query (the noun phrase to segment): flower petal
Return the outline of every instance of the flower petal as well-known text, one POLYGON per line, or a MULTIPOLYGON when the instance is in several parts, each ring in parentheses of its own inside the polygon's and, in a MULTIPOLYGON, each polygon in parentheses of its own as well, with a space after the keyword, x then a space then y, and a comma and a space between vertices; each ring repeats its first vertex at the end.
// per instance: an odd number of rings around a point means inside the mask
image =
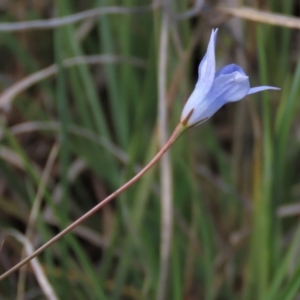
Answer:
POLYGON ((193 92, 189 98, 188 101, 183 109, 180 120, 183 124, 184 121, 188 127, 194 126, 198 124, 202 121, 206 120, 211 116, 223 105, 219 102, 213 101, 215 100, 210 98, 207 96, 211 93, 208 93, 205 98, 202 98, 202 94, 201 89, 199 89, 195 88, 193 92), (186 120, 187 116, 189 115, 192 110, 194 111, 192 113, 188 120, 186 120), (196 105, 191 106, 190 103, 194 103, 196 105), (202 99, 199 102, 198 99, 202 99))
POLYGON ((208 46, 207 51, 199 66, 198 71, 199 77, 197 82, 196 87, 201 88, 203 94, 205 95, 210 89, 213 83, 213 82, 215 75, 215 64, 216 66, 215 57, 215 48, 217 33, 218 29, 212 31, 210 39, 208 46))
POLYGON ((185 120, 185 119, 193 108, 193 112, 186 124, 188 126, 192 126, 197 124, 203 120, 205 120, 209 118, 226 103, 240 100, 247 95, 250 87, 249 78, 243 73, 245 72, 240 72, 240 68, 237 66, 233 69, 239 70, 232 73, 226 74, 232 66, 230 65, 223 68, 223 71, 227 69, 226 73, 218 76, 214 81, 212 87, 206 95, 203 95, 201 88, 200 89, 197 85, 189 98, 182 112, 181 121, 185 120))
MULTIPOLYGON (((199 65, 198 72, 199 76, 195 88, 193 92, 187 101, 183 109, 181 116, 182 123, 187 117, 193 109, 195 111, 197 106, 202 103, 206 95, 210 90, 213 84, 215 75, 215 47, 218 29, 212 31, 206 54, 199 65)), ((192 119, 196 118, 194 112, 191 117, 192 119)))
POLYGON ((234 72, 226 75, 221 75, 215 79, 213 86, 208 96, 213 99, 218 99, 218 101, 222 101, 224 103, 237 101, 246 96, 248 92, 250 87, 249 78, 245 74, 238 71, 234 72))
POLYGON ((229 74, 235 72, 239 72, 244 75, 246 76, 246 75, 242 68, 239 66, 235 64, 230 64, 228 65, 227 65, 223 67, 219 70, 216 72, 215 77, 216 78, 220 76, 220 75, 224 75, 229 74))
POLYGON ((200 64, 198 69, 199 77, 194 90, 190 96, 182 111, 180 122, 184 125, 189 127, 197 125, 204 122, 209 118, 226 103, 240 100, 248 94, 250 94, 269 89, 280 90, 277 87, 265 86, 250 88, 249 78, 248 77, 240 66, 233 64, 228 65, 222 68, 215 73, 215 68, 216 64, 215 59, 215 47, 217 34, 217 30, 213 30, 210 39, 206 53, 200 64))
POLYGON ((250 88, 247 94, 248 95, 262 91, 267 90, 279 90, 281 89, 277 87, 267 86, 258 86, 260 87, 256 87, 250 88))
MULTIPOLYGON (((207 53, 205 53, 205 54, 199 65, 198 70, 198 76, 200 80, 201 77, 201 71, 205 62, 206 62, 207 57, 207 53)), ((213 29, 211 34, 210 41, 212 40, 212 35, 214 39, 214 41, 213 41, 214 43, 214 51, 216 47, 216 43, 217 33, 218 29, 213 29)), ((209 44, 208 47, 209 49, 209 44)), ((208 52, 208 49, 207 50, 208 52)))

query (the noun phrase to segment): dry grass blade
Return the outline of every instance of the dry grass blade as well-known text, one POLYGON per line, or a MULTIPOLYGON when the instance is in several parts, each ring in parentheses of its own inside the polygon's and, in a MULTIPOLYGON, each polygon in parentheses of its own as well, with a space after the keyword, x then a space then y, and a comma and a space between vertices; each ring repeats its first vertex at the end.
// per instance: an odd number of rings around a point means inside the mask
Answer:
POLYGON ((294 204, 289 204, 280 206, 277 210, 277 216, 281 218, 296 216, 300 214, 300 204, 298 203, 292 203, 294 204))
POLYGON ((27 230, 26 231, 26 236, 30 241, 33 237, 34 227, 38 216, 40 212, 40 208, 42 199, 48 182, 50 178, 51 172, 58 154, 59 149, 59 145, 58 144, 54 144, 53 148, 52 148, 47 161, 46 164, 45 168, 42 174, 40 183, 34 200, 32 209, 29 217, 27 230))
MULTIPOLYGON (((56 74, 58 70, 57 65, 52 65, 42 70, 30 75, 19 81, 7 89, 3 91, 0 95, 0 109, 8 110, 13 99, 19 94, 38 82, 43 80, 56 74)), ((68 68, 77 65, 84 64, 95 65, 93 64, 114 63, 119 63, 124 62, 134 65, 132 66, 142 67, 146 65, 143 60, 137 58, 129 57, 128 58, 120 56, 114 55, 92 55, 90 56, 83 56, 71 58, 67 59, 63 61, 63 67, 68 68)))
MULTIPOLYGON (((39 185, 33 204, 29 217, 25 236, 28 241, 32 241, 34 236, 34 230, 37 218, 40 212, 40 209, 43 196, 45 190, 48 182, 50 178, 50 175, 58 153, 59 147, 56 143, 52 149, 50 153, 44 170, 43 171, 39 185)), ((26 266, 20 269, 20 273, 19 278, 17 291, 18 291, 17 295, 17 299, 23 299, 25 288, 26 266)), ((24 248, 22 255, 22 259, 26 256, 26 251, 24 248)))
MULTIPOLYGON (((58 298, 55 293, 43 270, 37 258, 35 258, 30 262, 36 277, 36 278, 43 292, 46 299, 51 300, 57 300, 58 298)), ((34 251, 31 242, 23 235, 17 231, 15 230, 7 230, 5 234, 10 235, 24 245, 27 255, 29 255, 34 251)))
POLYGON ((195 16, 196 15, 200 13, 204 4, 204 0, 196 0, 195 3, 194 7, 187 11, 183 13, 177 15, 176 18, 178 20, 183 20, 188 19, 195 16))
POLYGON ((300 29, 300 18, 288 16, 281 14, 258 10, 253 8, 247 7, 234 7, 218 6, 217 11, 234 17, 238 17, 244 19, 256 22, 262 23, 291 28, 300 29))
MULTIPOLYGON (((26 171, 26 166, 22 157, 15 151, 12 148, 0 145, 0 158, 2 159, 13 166, 23 171, 26 171)), ((32 161, 32 163, 31 161, 32 167, 36 173, 40 175, 41 173, 39 166, 32 161)), ((0 131, 0 140, 1 138, 1 129, 0 131)))
MULTIPOLYGON (((161 187, 160 191, 161 203, 161 225, 160 266, 160 271, 158 287, 157 300, 162 300, 166 298, 167 285, 169 270, 169 265, 171 249, 173 226, 173 200, 172 187, 172 174, 170 157, 167 152, 160 162, 160 181, 161 187)), ((166 144, 168 138, 167 103, 166 81, 167 77, 167 64, 169 21, 169 7, 170 2, 167 0, 165 3, 165 8, 162 12, 162 20, 160 36, 159 62, 158 73, 159 100, 158 107, 158 117, 159 139, 160 148, 161 147, 166 144)))
POLYGON ((24 163, 21 157, 15 152, 10 148, 3 146, 1 146, 0 149, 0 157, 7 162, 17 168, 23 170, 25 170, 24 163))
POLYGON ((12 23, 0 23, 0 31, 5 32, 21 31, 30 30, 39 30, 56 28, 62 26, 69 24, 75 23, 86 19, 93 18, 103 15, 112 14, 136 14, 145 13, 154 10, 159 6, 154 2, 152 5, 140 7, 131 7, 133 8, 113 6, 109 7, 103 7, 89 10, 75 14, 64 17, 59 18, 55 18, 48 20, 42 20, 28 21, 12 23))
MULTIPOLYGON (((96 134, 90 130, 79 126, 73 125, 69 125, 68 130, 69 132, 85 138, 90 140, 98 144, 104 148, 115 156, 116 156, 119 161, 124 164, 128 163, 129 159, 127 154, 121 149, 111 142, 105 138, 96 134)), ((61 127, 61 123, 56 121, 37 121, 33 122, 26 122, 13 126, 9 128, 11 133, 16 135, 26 133, 37 131, 58 131, 61 127)), ((12 150, 6 150, 2 152, 3 147, 0 147, 0 157, 2 153, 3 157, 10 157, 8 153, 12 150)), ((0 140, 4 137, 4 133, 0 130, 0 140)), ((21 169, 23 165, 20 164, 21 169)), ((19 162, 18 160, 15 162, 19 162)), ((136 169, 139 170, 140 168, 136 169)))

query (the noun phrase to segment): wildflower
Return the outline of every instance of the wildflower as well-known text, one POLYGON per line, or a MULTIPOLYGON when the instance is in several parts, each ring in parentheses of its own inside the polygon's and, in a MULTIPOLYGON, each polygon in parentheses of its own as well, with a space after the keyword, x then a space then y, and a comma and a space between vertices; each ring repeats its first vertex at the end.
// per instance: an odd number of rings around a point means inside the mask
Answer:
POLYGON ((216 65, 215 58, 215 48, 217 33, 217 28, 216 30, 212 30, 212 32, 206 53, 199 66, 198 71, 198 80, 194 90, 187 101, 182 112, 180 122, 184 125, 188 127, 196 126, 204 122, 208 119, 225 104, 229 102, 234 102, 242 99, 247 95, 269 89, 278 90, 281 88, 266 86, 262 86, 250 88, 249 78, 240 66, 233 64, 227 65, 215 72, 216 65))

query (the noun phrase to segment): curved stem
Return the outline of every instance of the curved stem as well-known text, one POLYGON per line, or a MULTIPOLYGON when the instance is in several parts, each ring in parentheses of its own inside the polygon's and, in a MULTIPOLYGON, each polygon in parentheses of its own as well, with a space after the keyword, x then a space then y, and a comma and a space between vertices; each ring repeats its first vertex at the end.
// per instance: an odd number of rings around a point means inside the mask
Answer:
POLYGON ((134 183, 140 179, 147 171, 155 165, 155 164, 171 146, 184 131, 187 128, 181 123, 179 123, 173 132, 168 141, 161 149, 143 169, 131 179, 118 189, 94 207, 63 230, 39 248, 26 258, 13 267, 9 270, 0 276, 0 281, 7 277, 27 263, 65 235, 78 225, 88 218, 109 202, 128 188, 134 183))

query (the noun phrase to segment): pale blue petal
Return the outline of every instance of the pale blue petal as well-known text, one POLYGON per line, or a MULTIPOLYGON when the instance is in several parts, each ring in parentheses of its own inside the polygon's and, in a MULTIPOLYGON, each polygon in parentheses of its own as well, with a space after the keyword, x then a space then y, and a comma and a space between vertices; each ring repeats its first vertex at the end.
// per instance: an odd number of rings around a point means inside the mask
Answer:
MULTIPOLYGON (((210 97, 208 93, 205 99, 196 106, 187 124, 189 126, 193 126, 200 123, 201 122, 208 119, 220 109, 224 104, 224 102, 210 97)), ((196 97, 197 91, 190 96, 196 97)))
POLYGON ((205 95, 210 89, 213 83, 215 75, 215 45, 217 34, 217 28, 216 30, 212 30, 212 31, 211 35, 206 54, 201 62, 199 66, 199 71, 198 69, 199 77, 196 86, 197 88, 201 88, 203 94, 205 95))
POLYGON ((277 87, 267 86, 258 86, 260 87, 256 87, 250 88, 247 94, 249 95, 255 93, 266 90, 279 90, 281 89, 277 87))
POLYGON ((226 103, 240 100, 248 94, 250 94, 270 89, 279 90, 279 88, 270 86, 265 86, 250 88, 249 78, 248 77, 240 66, 233 64, 228 65, 222 68, 215 73, 215 47, 217 34, 217 30, 213 30, 211 35, 206 54, 200 64, 198 69, 199 77, 195 88, 184 107, 182 112, 180 121, 188 127, 197 125, 207 120, 226 103))
POLYGON ((242 68, 239 66, 235 64, 230 64, 228 65, 227 65, 223 67, 219 70, 216 72, 215 77, 216 78, 220 76, 220 75, 224 75, 229 74, 235 72, 239 72, 244 75, 246 76, 246 75, 242 68))
POLYGON ((228 102, 236 101, 241 99, 246 96, 250 86, 248 77, 241 73, 237 71, 229 74, 221 75, 215 79, 212 87, 208 94, 197 103, 196 99, 199 99, 201 96, 201 89, 195 89, 191 96, 191 99, 194 104, 194 109, 193 113, 188 122, 188 126, 191 126, 209 118, 219 110, 222 106, 228 102))
POLYGON ((240 100, 247 95, 250 87, 249 78, 240 72, 237 71, 232 73, 220 76, 214 80, 213 85, 209 92, 203 97, 203 94, 200 88, 196 87, 191 95, 188 100, 182 112, 181 121, 185 120, 186 117, 190 112, 193 108, 193 112, 187 123, 188 126, 192 126, 200 122, 209 118, 226 103, 240 100))
MULTIPOLYGON (((198 80, 201 80, 201 71, 205 62, 206 62, 207 57, 207 53, 205 53, 205 54, 199 65, 198 70, 198 80)), ((212 33, 210 39, 211 41, 212 37, 213 35, 214 37, 214 49, 215 51, 216 43, 217 33, 218 29, 214 30, 212 30, 212 33)))
POLYGON ((239 100, 246 96, 250 88, 249 77, 240 72, 236 71, 225 75, 221 75, 215 79, 213 86, 211 90, 207 96, 212 99, 216 99, 223 102, 223 104, 230 102, 238 101, 239 100))
POLYGON ((204 120, 208 119, 209 117, 215 113, 218 109, 215 105, 211 105, 213 99, 208 98, 207 96, 205 97, 204 98, 201 89, 195 88, 183 109, 181 116, 181 123, 185 120, 192 110, 194 111, 188 120, 188 121, 186 125, 189 126, 193 126, 204 120))
POLYGON ((198 78, 197 85, 198 83, 201 79, 201 71, 203 68, 204 64, 206 64, 207 56, 206 52, 200 63, 198 69, 198 78))
MULTIPOLYGON (((199 72, 199 77, 197 83, 193 92, 187 101, 183 109, 181 116, 181 121, 184 121, 191 111, 191 110, 195 111, 200 104, 205 102, 205 97, 212 87, 215 75, 215 47, 217 35, 217 29, 212 31, 206 54, 199 65, 198 74, 199 72)), ((197 116, 193 113, 190 119, 191 120, 197 119, 197 116)), ((188 122, 190 127, 191 122, 188 122)))

